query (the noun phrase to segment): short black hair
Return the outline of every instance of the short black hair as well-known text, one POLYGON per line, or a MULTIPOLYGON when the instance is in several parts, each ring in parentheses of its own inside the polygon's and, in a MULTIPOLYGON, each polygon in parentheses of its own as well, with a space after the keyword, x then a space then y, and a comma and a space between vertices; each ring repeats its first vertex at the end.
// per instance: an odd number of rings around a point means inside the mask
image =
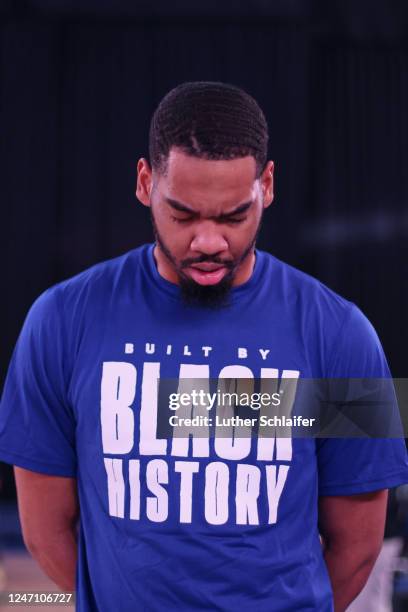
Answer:
POLYGON ((268 127, 264 114, 256 101, 248 93, 233 85, 220 82, 197 81, 184 83, 171 90, 162 100, 154 113, 151 121, 149 137, 149 150, 151 167, 165 174, 168 156, 171 148, 176 146, 188 155, 211 160, 223 160, 251 156, 255 157, 258 178, 266 164, 268 143, 268 127))

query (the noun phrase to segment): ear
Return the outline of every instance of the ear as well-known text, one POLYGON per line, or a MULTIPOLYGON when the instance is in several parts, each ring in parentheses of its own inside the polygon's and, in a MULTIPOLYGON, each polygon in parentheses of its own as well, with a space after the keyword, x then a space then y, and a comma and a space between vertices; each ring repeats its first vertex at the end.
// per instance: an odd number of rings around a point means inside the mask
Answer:
POLYGON ((135 195, 142 204, 146 206, 150 206, 150 199, 152 188, 152 171, 150 167, 149 163, 146 158, 142 158, 138 160, 137 169, 137 182, 135 195))
POLYGON ((268 161, 261 175, 260 179, 263 197, 263 204, 264 208, 270 206, 273 200, 274 196, 274 175, 273 177, 274 169, 274 161, 268 161))

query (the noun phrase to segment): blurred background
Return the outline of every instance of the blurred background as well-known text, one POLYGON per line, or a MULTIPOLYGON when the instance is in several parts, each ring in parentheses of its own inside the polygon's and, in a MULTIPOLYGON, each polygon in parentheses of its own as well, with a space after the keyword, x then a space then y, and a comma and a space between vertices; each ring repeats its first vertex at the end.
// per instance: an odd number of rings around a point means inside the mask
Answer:
MULTIPOLYGON (((150 116, 165 92, 186 80, 221 80, 243 87, 259 101, 270 125, 270 156, 276 163, 276 193, 274 206, 268 210, 258 246, 316 277, 360 307, 374 325, 383 343, 394 377, 407 377, 408 313, 408 3, 404 0, 253 0, 240 3, 233 0, 172 0, 0 0, 0 176, 2 278, 0 368, 2 384, 15 341, 30 304, 45 288, 97 262, 117 255, 153 239, 147 210, 135 200, 136 162, 146 154, 150 116)), ((11 467, 0 463, 0 588, 40 584, 46 578, 27 560, 21 542, 11 467)), ((395 493, 388 526, 390 538, 400 538, 399 558, 408 529, 408 521, 403 501, 407 496, 404 490, 395 493)), ((393 577, 393 610, 408 610, 408 588, 403 559, 393 577)))

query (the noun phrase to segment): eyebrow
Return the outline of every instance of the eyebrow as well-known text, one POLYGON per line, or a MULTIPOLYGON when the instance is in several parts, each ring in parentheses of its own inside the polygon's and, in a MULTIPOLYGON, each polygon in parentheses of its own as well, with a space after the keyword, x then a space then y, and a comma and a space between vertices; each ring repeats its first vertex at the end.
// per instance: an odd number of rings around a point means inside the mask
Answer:
MULTIPOLYGON (((254 201, 249 201, 239 205, 234 209, 232 211, 220 214, 221 215, 210 217, 215 218, 222 219, 230 217, 246 212, 250 208, 254 201)), ((164 198, 168 204, 175 210, 197 216, 199 216, 199 213, 188 206, 178 201, 171 198, 164 198)))

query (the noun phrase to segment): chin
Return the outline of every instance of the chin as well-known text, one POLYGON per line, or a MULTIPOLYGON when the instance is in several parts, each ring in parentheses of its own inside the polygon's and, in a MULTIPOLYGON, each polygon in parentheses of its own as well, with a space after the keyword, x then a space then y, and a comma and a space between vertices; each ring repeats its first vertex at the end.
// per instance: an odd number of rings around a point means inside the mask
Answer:
POLYGON ((197 306, 211 309, 215 309, 227 307, 230 303, 232 285, 233 281, 233 274, 227 273, 221 281, 215 284, 209 285, 205 285, 198 283, 192 279, 183 275, 179 277, 181 294, 183 301, 190 306, 197 306))

